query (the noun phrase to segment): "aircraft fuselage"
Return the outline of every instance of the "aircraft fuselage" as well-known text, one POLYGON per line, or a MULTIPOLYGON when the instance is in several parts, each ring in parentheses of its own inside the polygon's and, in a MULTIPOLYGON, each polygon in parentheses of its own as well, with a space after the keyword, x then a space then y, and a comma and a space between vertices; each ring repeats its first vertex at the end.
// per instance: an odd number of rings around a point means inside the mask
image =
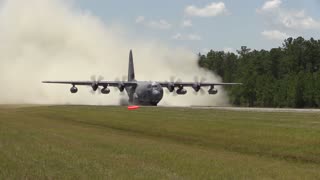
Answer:
POLYGON ((163 96, 163 89, 159 83, 154 82, 140 81, 136 81, 137 85, 135 88, 126 88, 129 98, 129 103, 132 104, 136 105, 155 106, 162 100, 163 96))

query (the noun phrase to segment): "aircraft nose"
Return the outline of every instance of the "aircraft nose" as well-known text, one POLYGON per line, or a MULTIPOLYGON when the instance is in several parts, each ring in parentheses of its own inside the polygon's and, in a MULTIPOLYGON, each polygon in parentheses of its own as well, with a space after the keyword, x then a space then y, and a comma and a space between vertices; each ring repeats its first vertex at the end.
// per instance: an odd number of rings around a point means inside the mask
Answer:
POLYGON ((160 91, 158 90, 153 90, 152 93, 155 97, 156 96, 160 95, 160 91))
POLYGON ((163 95, 163 90, 161 89, 153 89, 152 92, 152 96, 151 101, 157 103, 162 99, 163 95))

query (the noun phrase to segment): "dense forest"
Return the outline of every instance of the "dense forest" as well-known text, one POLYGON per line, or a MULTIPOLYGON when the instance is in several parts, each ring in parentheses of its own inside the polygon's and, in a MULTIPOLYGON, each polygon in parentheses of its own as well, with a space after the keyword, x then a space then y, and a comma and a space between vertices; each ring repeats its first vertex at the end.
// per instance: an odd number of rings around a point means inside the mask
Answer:
POLYGON ((282 47, 274 48, 270 50, 252 50, 244 46, 235 53, 211 50, 207 55, 203 55, 199 54, 199 66, 212 71, 221 76, 224 82, 240 82, 244 84, 241 86, 226 87, 229 94, 231 103, 238 106, 277 107, 312 108, 316 108, 320 107, 320 40, 316 40, 312 38, 308 41, 301 37, 296 38, 288 38, 283 42, 282 47))

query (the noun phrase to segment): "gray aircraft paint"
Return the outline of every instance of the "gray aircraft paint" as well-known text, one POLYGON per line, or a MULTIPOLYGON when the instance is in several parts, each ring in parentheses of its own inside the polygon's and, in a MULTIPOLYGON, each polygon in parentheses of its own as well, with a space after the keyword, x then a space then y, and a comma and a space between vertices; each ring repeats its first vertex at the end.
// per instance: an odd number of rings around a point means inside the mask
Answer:
POLYGON ((135 80, 135 75, 134 68, 133 57, 132 50, 130 50, 129 59, 128 74, 128 81, 132 81, 135 80))
POLYGON ((134 64, 133 59, 133 54, 131 49, 129 54, 128 77, 128 81, 66 81, 43 81, 43 83, 68 84, 72 85, 71 90, 70 88, 71 93, 77 93, 79 89, 75 86, 82 85, 87 86, 91 86, 94 91, 97 91, 102 86, 101 93, 104 94, 109 94, 111 90, 107 87, 117 87, 121 92, 126 91, 129 98, 129 104, 132 105, 156 106, 161 101, 163 97, 164 87, 168 89, 170 92, 175 93, 179 95, 184 95, 188 92, 183 87, 193 87, 194 91, 199 92, 202 87, 210 87, 208 93, 211 95, 217 94, 219 92, 213 87, 223 85, 238 85, 242 83, 214 83, 192 82, 169 82, 147 81, 137 81, 135 78, 134 64))

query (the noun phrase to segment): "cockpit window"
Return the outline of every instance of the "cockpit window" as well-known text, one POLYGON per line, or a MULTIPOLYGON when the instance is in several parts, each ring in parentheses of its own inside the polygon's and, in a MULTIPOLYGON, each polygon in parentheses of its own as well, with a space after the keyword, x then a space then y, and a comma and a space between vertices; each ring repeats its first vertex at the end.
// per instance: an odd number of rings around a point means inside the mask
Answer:
POLYGON ((155 82, 153 82, 152 85, 153 88, 157 88, 158 86, 159 85, 155 82))

